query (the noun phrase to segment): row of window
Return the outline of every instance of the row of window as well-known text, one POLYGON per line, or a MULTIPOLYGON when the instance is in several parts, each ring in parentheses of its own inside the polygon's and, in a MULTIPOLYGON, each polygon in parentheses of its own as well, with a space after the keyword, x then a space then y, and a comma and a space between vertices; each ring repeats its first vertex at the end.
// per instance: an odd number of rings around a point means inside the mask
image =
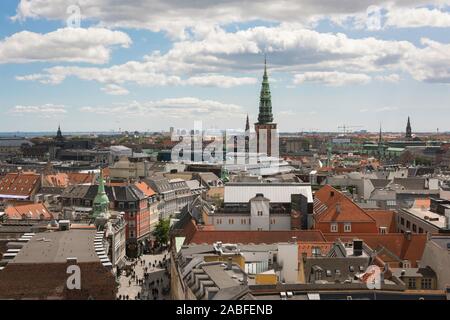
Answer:
MULTIPOLYGON (((422 290, 427 289, 432 289, 432 279, 430 278, 422 278, 421 281, 421 288, 422 290)), ((416 278, 409 278, 408 281, 408 288, 411 289, 417 289, 417 283, 416 278)))
MULTIPOLYGON (((330 232, 339 232, 338 223, 331 223, 330 226, 330 232)), ((344 232, 351 232, 351 223, 344 223, 344 232)))
MULTIPOLYGON (((240 223, 241 225, 245 225, 250 223, 250 219, 240 219, 240 223)), ((219 218, 215 220, 217 225, 222 224, 222 220, 223 219, 219 218)), ((276 220, 277 219, 274 218, 270 219, 270 224, 276 224, 276 220)), ((234 219, 228 219, 228 224, 234 224, 234 219)))
POLYGON ((411 230, 411 228, 414 233, 424 233, 424 232, 423 228, 417 226, 416 224, 412 223, 408 220, 405 221, 404 217, 400 217, 399 219, 402 226, 406 226, 407 229, 411 230), (411 227, 412 225, 412 229, 411 227))

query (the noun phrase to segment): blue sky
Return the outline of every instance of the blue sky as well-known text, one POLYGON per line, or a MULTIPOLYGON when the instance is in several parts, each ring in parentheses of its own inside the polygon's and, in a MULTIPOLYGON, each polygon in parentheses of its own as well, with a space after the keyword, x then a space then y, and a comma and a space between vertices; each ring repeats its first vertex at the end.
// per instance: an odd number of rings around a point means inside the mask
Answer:
POLYGON ((26 0, 19 1, 7 0, 0 3, 0 131, 53 131, 60 123, 64 131, 166 130, 170 127, 192 127, 194 120, 202 120, 205 128, 243 128, 247 112, 252 122, 256 121, 264 57, 267 53, 274 117, 281 131, 323 130, 336 132, 338 125, 354 125, 370 131, 377 131, 380 125, 387 131, 403 131, 410 115, 414 131, 450 131, 450 1, 374 1, 354 0, 333 4, 325 0, 242 1, 232 0, 226 1, 136 0, 124 2, 113 0, 26 0), (73 21, 75 11, 67 10, 73 4, 80 13, 80 28, 68 24, 67 19, 73 21))

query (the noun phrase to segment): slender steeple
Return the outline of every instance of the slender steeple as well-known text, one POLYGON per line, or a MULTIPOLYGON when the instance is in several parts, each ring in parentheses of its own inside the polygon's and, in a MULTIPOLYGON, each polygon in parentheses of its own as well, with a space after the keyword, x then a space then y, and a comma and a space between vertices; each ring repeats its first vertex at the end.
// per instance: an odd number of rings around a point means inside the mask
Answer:
POLYGON ((109 199, 107 195, 106 195, 104 182, 102 170, 100 168, 99 184, 97 194, 95 198, 94 197, 93 210, 93 217, 96 218, 100 216, 104 216, 107 214, 109 206, 109 199))
POLYGON ((272 123, 273 121, 272 107, 270 87, 268 78, 267 69, 267 61, 265 56, 264 65, 264 73, 263 78, 260 95, 259 113, 258 118, 258 123, 261 124, 272 123))
POLYGON ((250 127, 249 118, 248 114, 247 114, 245 130, 245 153, 247 158, 248 156, 249 150, 250 132, 250 127))
POLYGON ((382 144, 382 128, 380 123, 379 138, 378 142, 380 144, 378 145, 382 144))
POLYGON ((379 160, 381 160, 384 156, 384 152, 382 136, 382 128, 380 123, 380 128, 378 142, 378 150, 379 160))
POLYGON ((412 138, 412 131, 410 121, 410 117, 408 116, 407 126, 406 129, 406 133, 405 138, 410 139, 412 138))

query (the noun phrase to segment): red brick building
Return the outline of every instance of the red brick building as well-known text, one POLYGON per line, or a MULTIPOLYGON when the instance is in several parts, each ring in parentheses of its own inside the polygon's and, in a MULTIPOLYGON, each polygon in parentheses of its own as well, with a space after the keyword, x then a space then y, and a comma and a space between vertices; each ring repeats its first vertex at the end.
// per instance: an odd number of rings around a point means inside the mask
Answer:
POLYGON ((314 206, 314 213, 313 217, 314 223, 314 229, 320 230, 324 233, 341 233, 345 234, 352 233, 389 233, 395 231, 395 221, 393 212, 389 211, 374 210, 368 211, 364 210, 349 198, 339 191, 328 185, 326 185, 315 193, 314 206))

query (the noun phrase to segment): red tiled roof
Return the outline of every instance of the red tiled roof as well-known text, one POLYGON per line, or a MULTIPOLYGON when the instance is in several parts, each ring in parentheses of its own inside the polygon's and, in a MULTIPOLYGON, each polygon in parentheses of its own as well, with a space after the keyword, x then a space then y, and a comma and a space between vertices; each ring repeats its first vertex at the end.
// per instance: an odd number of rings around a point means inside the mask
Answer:
MULTIPOLYGON (((332 242, 339 238, 343 241, 351 241, 354 239, 361 239, 372 249, 377 250, 383 247, 387 249, 401 260, 410 260, 412 267, 417 267, 417 261, 421 259, 426 244, 427 238, 426 234, 411 234, 411 240, 408 240, 405 234, 398 233, 392 234, 351 234, 353 235, 345 234, 338 234, 326 233, 324 236, 326 240, 332 242)), ((382 253, 381 260, 385 255, 384 259, 388 259, 388 254, 382 253)))
POLYGON ((30 196, 37 186, 40 181, 40 175, 33 173, 8 173, 4 178, 0 180, 0 195, 21 196, 30 196))
POLYGON ((46 186, 59 187, 67 187, 68 185, 68 179, 67 174, 63 173, 56 173, 58 174, 45 175, 44 178, 44 183, 46 186))
POLYGON ((39 203, 35 204, 20 205, 12 206, 6 208, 5 213, 9 219, 16 220, 28 219, 37 220, 49 220, 53 219, 53 215, 49 211, 43 204, 39 203))
POLYGON ((93 173, 85 173, 73 172, 69 172, 71 173, 67 173, 67 175, 69 182, 70 185, 85 184, 91 184, 94 182, 95 176, 93 173))
POLYGON ((138 189, 142 191, 147 197, 150 197, 156 194, 155 192, 147 183, 143 182, 136 182, 135 185, 138 189))
POLYGON ((396 232, 396 228, 395 215, 394 211, 384 210, 366 210, 367 214, 369 214, 376 222, 377 227, 378 229, 381 227, 386 227, 387 232, 390 233, 394 233, 396 232))
POLYGON ((306 242, 308 243, 302 242, 298 242, 298 247, 299 257, 301 257, 303 253, 306 253, 308 257, 312 257, 312 249, 318 247, 320 248, 322 254, 326 255, 330 251, 333 246, 333 243, 320 241, 322 242, 306 242))
POLYGON ((49 186, 58 187, 66 187, 70 185, 87 184, 92 184, 95 178, 94 174, 90 173, 83 173, 73 172, 71 173, 60 173, 45 175, 44 178, 44 183, 49 186))
POLYGON ((287 231, 217 231, 201 230, 197 229, 191 238, 186 237, 185 244, 193 243, 200 244, 206 243, 207 244, 212 244, 218 241, 221 241, 225 243, 236 243, 247 244, 251 243, 258 244, 271 244, 281 242, 286 242, 291 241, 293 237, 296 237, 298 241, 315 242, 320 242, 325 240, 321 231, 317 230, 287 231))
POLYGON ((340 222, 338 221, 347 222, 374 222, 376 221, 354 202, 339 191, 329 185, 326 185, 315 193, 316 200, 314 205, 316 213, 319 206, 325 206, 323 211, 315 215, 316 222, 340 222), (337 206, 340 205, 340 213, 337 212, 337 206))

